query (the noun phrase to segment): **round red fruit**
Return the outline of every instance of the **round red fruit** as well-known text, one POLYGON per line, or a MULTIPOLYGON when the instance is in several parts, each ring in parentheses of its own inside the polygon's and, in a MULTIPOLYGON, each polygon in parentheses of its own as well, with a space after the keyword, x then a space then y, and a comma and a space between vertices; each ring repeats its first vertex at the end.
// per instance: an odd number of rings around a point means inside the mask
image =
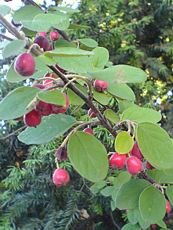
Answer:
POLYGON ((33 75, 33 74, 35 71, 35 61, 33 57, 30 53, 22 53, 24 54, 20 54, 16 59, 14 64, 14 68, 16 72, 23 76, 29 76, 33 75))
POLYGON ((166 201, 166 212, 168 215, 171 211, 172 210, 170 202, 167 200, 166 201))
POLYGON ((125 165, 127 156, 126 154, 122 154, 114 153, 114 155, 113 153, 109 159, 109 163, 110 167, 114 169, 114 168, 123 169, 125 165))
POLYGON ((131 151, 131 155, 135 156, 141 160, 143 159, 143 156, 138 146, 137 142, 135 142, 132 150, 131 151))
POLYGON ((54 41, 59 40, 60 36, 58 32, 56 31, 51 31, 50 34, 50 40, 54 41))
POLYGON ((84 129, 83 132, 85 132, 85 133, 93 135, 93 129, 88 127, 84 129))
POLYGON ((94 87, 96 91, 101 92, 105 91, 108 87, 108 82, 101 80, 95 80, 93 86, 94 84, 94 87))
POLYGON ((65 113, 68 109, 69 105, 69 99, 67 95, 65 94, 64 93, 65 98, 65 102, 67 104, 64 106, 57 105, 53 104, 51 104, 51 107, 52 113, 57 114, 61 113, 65 113))
POLYGON ((48 51, 50 49, 50 45, 48 39, 46 37, 42 36, 37 36, 34 41, 34 43, 38 44, 40 47, 41 48, 45 51, 48 51))
POLYGON ((51 104, 47 103, 43 101, 39 101, 37 105, 36 106, 36 110, 43 116, 47 116, 51 114, 52 113, 52 109, 51 104))
POLYGON ((41 122, 41 116, 39 112, 35 110, 33 110, 28 113, 24 115, 24 122, 27 126, 31 127, 35 127, 39 125, 41 122))
POLYGON ((95 118, 96 117, 96 113, 90 108, 88 111, 88 114, 90 118, 95 118))
POLYGON ((130 174, 134 175, 140 173, 143 169, 142 163, 140 159, 135 156, 132 156, 128 158, 126 164, 127 169, 130 174))
POLYGON ((58 187, 64 186, 69 183, 70 179, 70 177, 68 171, 64 169, 56 169, 53 174, 52 179, 54 184, 58 187))

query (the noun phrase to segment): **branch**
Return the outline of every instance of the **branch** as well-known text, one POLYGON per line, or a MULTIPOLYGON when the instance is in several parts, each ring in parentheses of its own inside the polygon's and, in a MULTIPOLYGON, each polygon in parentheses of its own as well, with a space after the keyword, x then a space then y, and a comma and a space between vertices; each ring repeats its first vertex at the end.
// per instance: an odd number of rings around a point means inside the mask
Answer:
POLYGON ((25 125, 21 127, 8 135, 4 137, 0 138, 0 141, 6 140, 8 138, 15 135, 19 132, 23 130, 25 127, 26 129, 26 125, 25 125))
POLYGON ((13 41, 13 39, 2 34, 0 34, 0 38, 5 39, 11 41, 13 41))

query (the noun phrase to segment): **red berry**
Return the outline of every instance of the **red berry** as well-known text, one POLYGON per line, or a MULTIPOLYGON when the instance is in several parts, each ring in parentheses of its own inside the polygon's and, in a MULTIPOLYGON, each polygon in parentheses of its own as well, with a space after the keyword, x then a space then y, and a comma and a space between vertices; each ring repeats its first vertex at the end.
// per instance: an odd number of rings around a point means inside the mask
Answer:
POLYGON ((42 84, 40 84, 36 83, 32 85, 32 87, 40 89, 44 89, 46 87, 42 84))
POLYGON ((83 132, 93 135, 93 129, 88 127, 89 128, 85 128, 83 131, 83 132))
POLYGON ((166 201, 166 212, 168 215, 171 211, 172 210, 170 202, 167 200, 166 201))
POLYGON ((157 230, 157 225, 156 224, 152 224, 150 227, 151 230, 157 230))
POLYGON ((50 34, 50 40, 54 41, 59 40, 60 36, 58 32, 56 31, 51 31, 50 34))
POLYGON ((70 179, 69 173, 64 169, 56 169, 53 174, 52 179, 54 184, 58 187, 64 186, 69 183, 70 179))
POLYGON ((126 164, 127 169, 130 174, 134 175, 140 173, 142 170, 143 169, 142 162, 140 159, 135 156, 132 156, 128 158, 126 164))
POLYGON ((46 32, 39 32, 35 35, 37 36, 41 36, 46 37, 47 33, 46 35, 46 32))
POLYGON ((50 45, 48 39, 46 37, 42 36, 37 36, 34 41, 34 43, 38 44, 40 47, 41 48, 45 51, 48 51, 50 49, 50 45))
POLYGON ((137 142, 135 142, 132 150, 131 151, 131 155, 135 156, 141 160, 143 159, 143 156, 138 146, 137 142))
POLYGON ((37 105, 36 106, 36 110, 43 116, 47 116, 51 114, 52 113, 52 109, 51 104, 47 103, 43 101, 39 101, 37 105))
MULTIPOLYGON (((46 79, 43 81, 43 85, 46 87, 44 88, 48 88, 54 86, 54 81, 50 79, 46 79)), ((45 75, 45 79, 46 78, 50 77, 49 78, 57 79, 56 75, 52 73, 48 73, 45 75)))
POLYGON ((88 114, 90 118, 95 118, 96 117, 96 113, 90 108, 88 111, 88 114))
POLYGON ((35 110, 33 110, 28 113, 24 115, 24 122, 27 126, 34 127, 38 126, 41 122, 41 116, 39 112, 35 110))
POLYGON ((122 154, 114 153, 114 155, 113 153, 109 159, 109 163, 110 167, 114 169, 114 168, 123 169, 125 165, 127 156, 126 154, 122 154))
POLYGON ((65 113, 68 109, 69 105, 69 99, 67 95, 65 94, 64 93, 65 99, 65 101, 66 105, 64 106, 57 105, 53 104, 51 104, 52 113, 57 114, 61 113, 65 113))
POLYGON ((105 91, 108 87, 108 82, 101 80, 95 80, 93 84, 96 91, 101 92, 105 91))
POLYGON ((33 74, 35 71, 35 61, 33 57, 30 53, 22 53, 24 54, 20 54, 16 59, 14 64, 14 68, 16 72, 23 76, 29 76, 33 75, 33 74))
POLYGON ((150 170, 154 168, 147 160, 146 165, 146 169, 150 170))

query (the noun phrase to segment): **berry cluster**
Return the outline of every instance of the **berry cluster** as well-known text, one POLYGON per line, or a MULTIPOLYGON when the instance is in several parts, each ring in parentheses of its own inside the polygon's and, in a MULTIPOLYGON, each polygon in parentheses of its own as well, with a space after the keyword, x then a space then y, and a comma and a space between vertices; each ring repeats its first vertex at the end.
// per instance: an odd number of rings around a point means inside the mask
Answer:
POLYGON ((110 158, 109 160, 109 164, 111 168, 115 169, 115 168, 119 169, 123 169, 125 166, 127 170, 131 175, 135 175, 139 173, 144 170, 144 168, 148 169, 152 169, 153 168, 151 164, 148 162, 144 161, 144 158, 138 146, 137 142, 136 141, 130 153, 128 154, 123 154, 113 153, 110 158), (145 168, 144 166, 145 164, 145 168))

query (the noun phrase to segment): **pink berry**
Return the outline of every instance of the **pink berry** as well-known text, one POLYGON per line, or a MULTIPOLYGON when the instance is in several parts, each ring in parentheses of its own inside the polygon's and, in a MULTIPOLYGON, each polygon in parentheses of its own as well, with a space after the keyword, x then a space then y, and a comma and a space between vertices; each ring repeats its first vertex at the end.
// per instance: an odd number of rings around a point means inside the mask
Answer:
POLYGON ((41 48, 45 51, 48 51, 50 49, 50 45, 48 39, 46 37, 42 36, 37 36, 34 41, 34 43, 38 44, 40 47, 41 48))
POLYGON ((88 114, 90 118, 95 118, 96 117, 96 113, 90 108, 88 111, 88 114))
POLYGON ((39 32, 35 35, 37 36, 41 36, 46 37, 47 33, 46 35, 46 32, 39 32))
POLYGON ((33 75, 33 74, 35 71, 35 61, 33 57, 30 53, 22 53, 24 54, 20 54, 16 59, 14 64, 14 68, 16 72, 23 76, 29 76, 33 75))
MULTIPOLYGON (((54 81, 50 79, 46 79, 43 81, 43 85, 46 87, 44 88, 48 88, 54 86, 54 81)), ((45 75, 45 79, 46 78, 50 77, 49 78, 57 79, 56 75, 52 73, 48 73, 45 75)))
POLYGON ((172 210, 170 202, 167 200, 166 201, 166 212, 168 215, 171 211, 172 210))
POLYGON ((54 41, 59 40, 60 36, 58 32, 56 31, 51 31, 50 34, 50 40, 54 41))
POLYGON ((108 82, 101 80, 95 80, 93 85, 96 91, 101 92, 105 91, 108 87, 108 82))
POLYGON ((67 95, 65 94, 64 93, 66 104, 65 106, 55 105, 56 104, 51 104, 52 113, 57 114, 61 113, 65 113, 68 109, 69 105, 69 99, 67 95))
POLYGON ((52 112, 51 104, 48 103, 43 101, 39 101, 37 105, 36 106, 36 110, 43 116, 47 116, 51 114, 52 112))
POLYGON ((110 167, 114 169, 114 168, 123 169, 125 165, 127 156, 126 154, 122 154, 114 153, 114 155, 113 153, 109 159, 109 163, 110 167))
POLYGON ((84 129, 83 132, 93 135, 93 129, 88 127, 84 129))
POLYGON ((56 169, 53 174, 52 179, 54 184, 58 187, 64 186, 69 183, 70 179, 70 177, 68 171, 67 171, 64 169, 56 169))
POLYGON ((132 156, 128 158, 126 164, 127 169, 130 174, 134 175, 139 173, 143 170, 142 161, 138 158, 136 156, 132 156))
POLYGON ((28 113, 24 115, 24 122, 27 126, 31 127, 35 127, 39 125, 41 122, 41 116, 39 112, 35 110, 33 110, 28 113))
POLYGON ((135 142, 132 150, 131 151, 131 155, 135 156, 141 160, 143 159, 143 156, 138 146, 137 142, 135 142))

